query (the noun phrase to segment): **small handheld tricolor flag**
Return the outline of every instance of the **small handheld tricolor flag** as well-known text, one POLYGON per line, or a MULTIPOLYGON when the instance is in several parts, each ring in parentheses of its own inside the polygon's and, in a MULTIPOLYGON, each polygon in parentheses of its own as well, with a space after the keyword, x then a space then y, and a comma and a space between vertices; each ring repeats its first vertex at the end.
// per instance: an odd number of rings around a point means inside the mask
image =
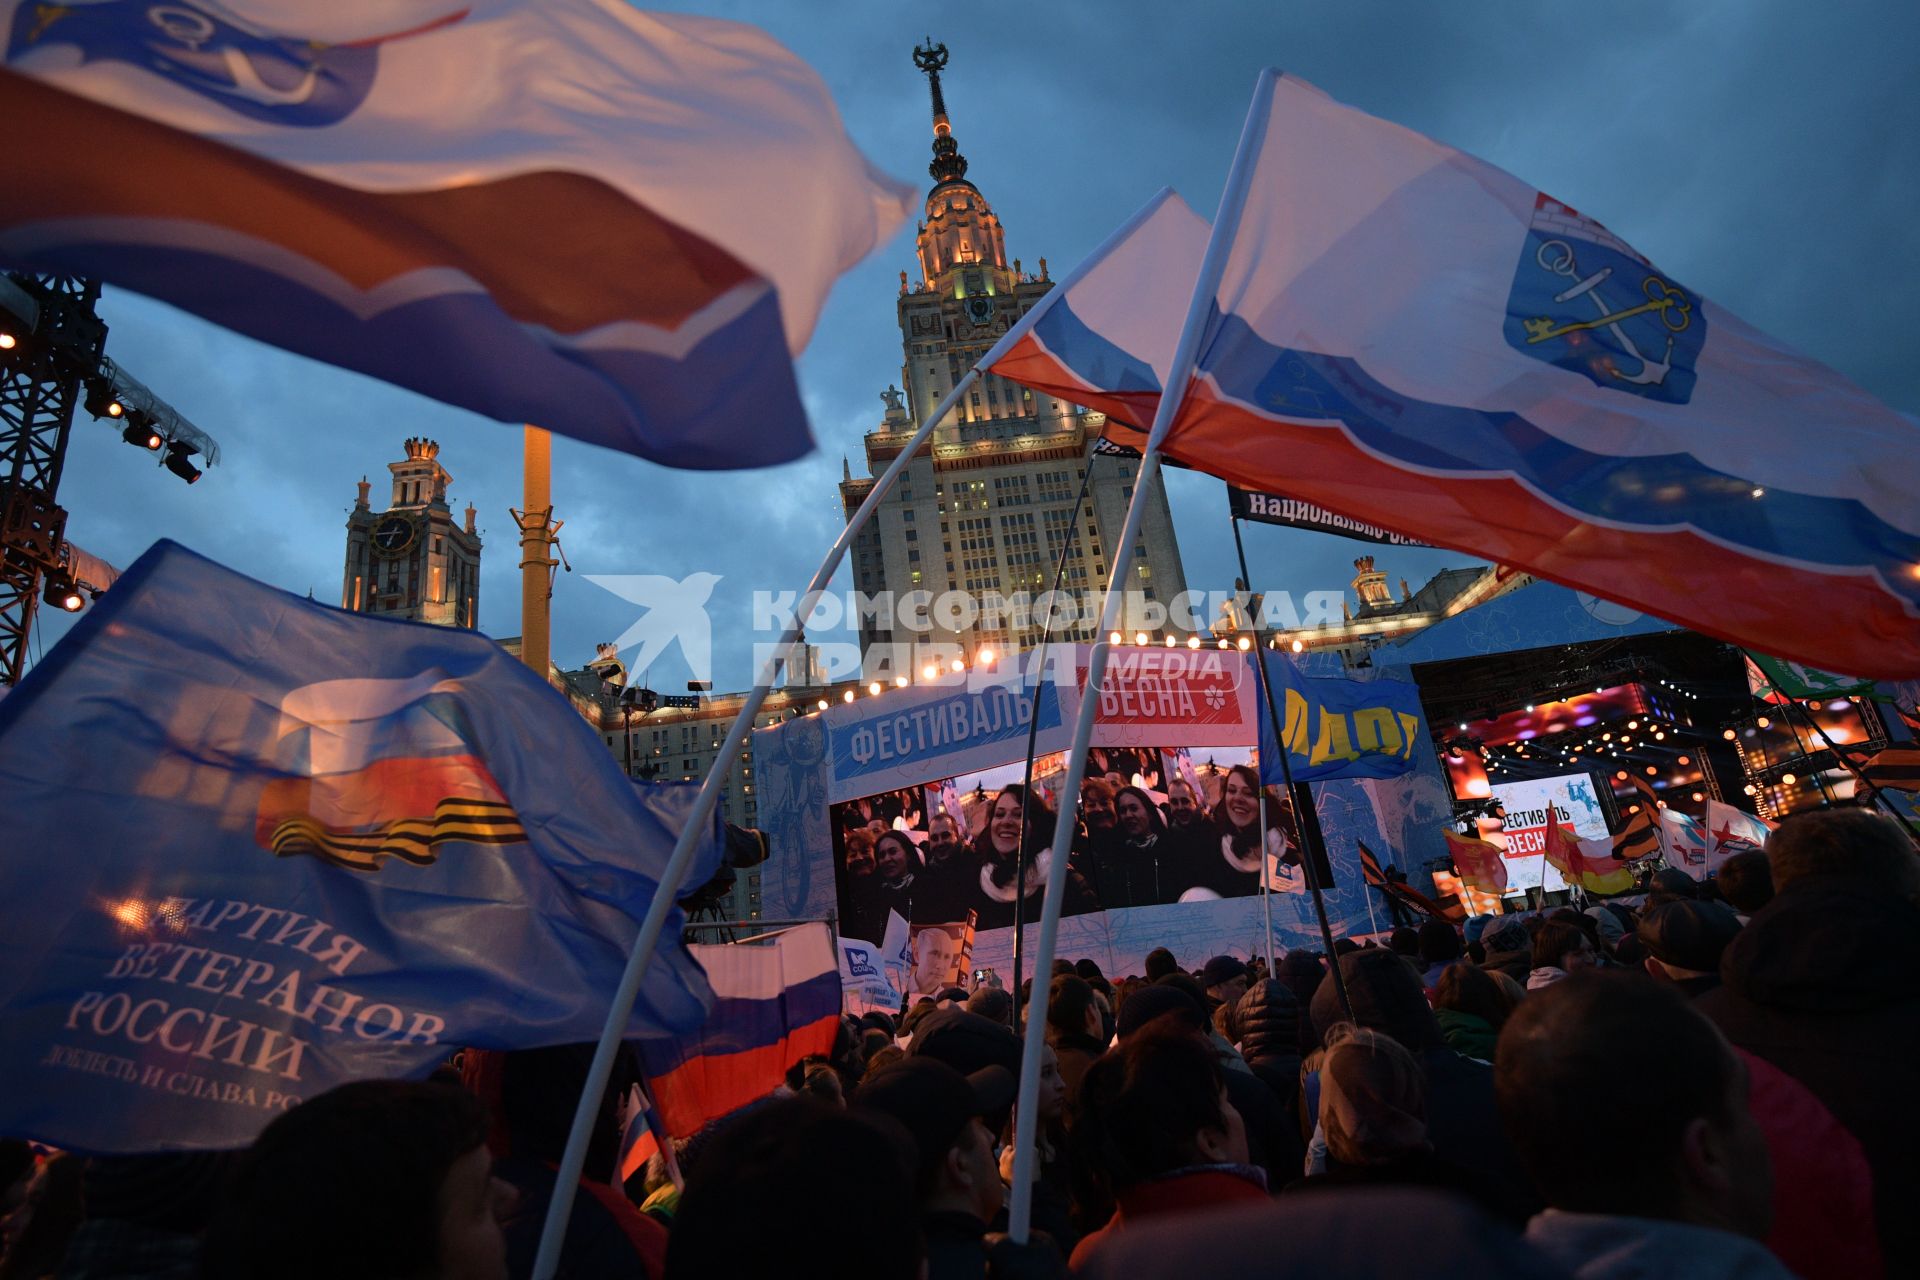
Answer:
POLYGON ((644 1073, 661 1125, 655 1136, 688 1137, 711 1121, 770 1093, 782 1084, 787 1069, 804 1056, 831 1052, 842 1006, 840 979, 829 928, 822 922, 797 926, 761 942, 691 947, 714 992, 713 1012, 697 1031, 673 1041, 649 1041, 639 1046, 644 1073))

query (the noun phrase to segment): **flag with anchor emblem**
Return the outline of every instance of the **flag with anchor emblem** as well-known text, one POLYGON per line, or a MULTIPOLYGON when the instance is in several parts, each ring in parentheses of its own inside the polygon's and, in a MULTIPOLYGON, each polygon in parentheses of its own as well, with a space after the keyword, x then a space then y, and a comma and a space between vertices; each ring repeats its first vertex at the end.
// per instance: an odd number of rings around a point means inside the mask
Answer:
MULTIPOLYGON (((9 851, 0 874, 0 1131, 94 1153, 245 1145, 282 1109, 352 1078, 423 1076, 461 1045, 510 1050, 593 1040, 694 795, 692 785, 635 786, 569 703, 485 635, 339 611, 274 590, 164 541, 145 554, 0 705, 0 806, 9 816, 9 851)), ((628 1030, 637 1040, 689 1032, 708 1018, 714 993, 671 918, 628 1030)), ((717 823, 684 883, 702 884, 719 863, 717 823)))
POLYGON ((509 422, 529 422, 668 465, 695 468, 757 467, 793 460, 813 446, 793 369, 832 284, 903 220, 912 191, 877 172, 853 144, 820 77, 765 33, 740 23, 642 12, 616 0, 387 0, 383 3, 107 0, 76 4, 0 0, 0 119, 6 122, 10 177, 0 185, 0 265, 94 277, 158 298, 261 340, 509 422))
MULTIPOLYGON (((1593 218, 1474 157, 1339 103, 1293 77, 1280 76, 1264 119, 1247 203, 1216 294, 1186 402, 1164 444, 1166 458, 1261 492, 1276 492, 1417 541, 1467 551, 1797 663, 1884 679, 1920 675, 1920 428, 1830 369, 1741 322, 1593 218)), ((1032 329, 988 360, 993 372, 1107 412, 1109 438, 1138 446, 1155 408, 1207 241, 1204 221, 1163 195, 1038 304, 1032 329)))
POLYGON ((1246 486, 1277 490, 1410 537, 1477 554, 1732 641, 1829 669, 1887 678, 1920 673, 1920 428, 1830 369, 1739 321, 1590 216, 1477 158, 1342 104, 1290 76, 1276 82, 1240 227, 1229 254, 1186 407, 1167 440, 1168 455, 1246 486))

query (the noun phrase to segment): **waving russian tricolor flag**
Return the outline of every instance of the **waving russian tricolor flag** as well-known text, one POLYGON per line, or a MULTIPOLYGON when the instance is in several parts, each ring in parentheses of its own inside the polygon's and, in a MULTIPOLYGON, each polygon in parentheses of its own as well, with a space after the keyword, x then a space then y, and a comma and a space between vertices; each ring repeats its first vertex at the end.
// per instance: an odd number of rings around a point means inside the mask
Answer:
POLYGON ((787 1069, 804 1056, 831 1052, 841 1011, 841 984, 831 935, 826 923, 811 923, 784 931, 764 943, 692 946, 691 950, 704 969, 716 999, 710 1017, 696 1032, 672 1041, 647 1041, 637 1044, 653 1101, 665 1133, 674 1138, 689 1137, 708 1122, 767 1095, 782 1084, 787 1069))
POLYGON ((15 268, 89 275, 154 296, 264 341, 381 378, 504 421, 525 421, 670 465, 709 468, 769 465, 801 456, 812 445, 790 358, 805 345, 831 283, 899 225, 913 193, 874 170, 850 140, 818 75, 759 29, 737 23, 637 11, 616 0, 408 0, 379 4, 108 0, 66 5, 0 0, 0 118, 7 122, 10 176, 0 187, 0 262, 15 268))
MULTIPOLYGON (((1166 456, 1247 487, 1279 491, 1408 536, 1488 557, 1727 639, 1824 667, 1889 678, 1920 673, 1920 429, 1831 370, 1749 327, 1654 265, 1599 223, 1480 160, 1336 102, 1292 77, 1277 77, 1253 128, 1252 175, 1183 408, 1163 442, 1166 456)), ((1173 287, 1169 257, 1137 285, 1109 267, 1148 245, 1145 221, 1080 271, 996 373, 1077 398, 1137 427, 1165 374, 1190 288, 1173 287)), ((1193 281, 1205 246, 1190 231, 1161 237, 1193 281)))
POLYGON ((1181 302, 1192 293, 1210 227, 1172 188, 1163 188, 1029 311, 1024 328, 1014 330, 982 360, 981 369, 1108 414, 1107 439, 1138 449, 1143 443, 1167 377, 1181 321, 1181 302))

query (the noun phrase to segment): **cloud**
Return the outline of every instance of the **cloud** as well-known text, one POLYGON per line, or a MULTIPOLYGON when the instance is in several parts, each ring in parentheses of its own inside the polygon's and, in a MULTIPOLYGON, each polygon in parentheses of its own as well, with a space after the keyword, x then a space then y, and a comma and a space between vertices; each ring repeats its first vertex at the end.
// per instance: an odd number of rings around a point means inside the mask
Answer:
MULTIPOLYGON (((1603 220, 1682 281, 1761 328, 1825 360, 1901 410, 1920 410, 1920 370, 1909 350, 1920 307, 1884 280, 1920 256, 1911 212, 1920 202, 1911 50, 1920 46, 1920 7, 1896 3, 1798 8, 1728 0, 1677 7, 1378 3, 1041 4, 975 0, 960 23, 943 10, 876 3, 757 3, 663 5, 759 22, 822 72, 854 137, 884 169, 924 183, 930 136, 925 83, 907 55, 929 32, 950 47, 946 100, 970 173, 1003 218, 1009 253, 1060 275, 1162 184, 1172 183, 1202 212, 1212 211, 1257 69, 1272 62, 1345 100, 1485 157, 1603 220)), ((519 506, 520 431, 224 333, 155 302, 108 292, 109 353, 221 442, 225 460, 189 489, 101 425, 79 422, 62 494, 76 541, 124 566, 157 536, 173 537, 272 584, 337 601, 347 512, 362 473, 384 506, 386 466, 410 434, 440 439, 456 508, 474 502, 485 537, 480 624, 495 636, 518 633, 518 546, 508 507, 519 506)), ((840 525, 840 457, 863 471, 861 436, 879 422, 878 390, 899 379, 898 272, 914 262, 910 225, 836 286, 798 373, 820 447, 813 457, 777 470, 682 474, 557 438, 553 494, 574 574, 559 574, 554 601, 554 656, 576 665, 634 622, 629 605, 583 581, 583 574, 715 574, 716 687, 739 687, 750 675, 743 626, 752 590, 799 590, 840 525)), ((1226 589, 1239 573, 1219 482, 1176 472, 1168 485, 1188 582, 1197 589, 1226 589)), ((1362 546, 1323 536, 1254 528, 1247 533, 1254 586, 1300 592, 1345 585, 1362 546)), ((1382 567, 1417 584, 1459 554, 1382 551, 1382 567)), ((684 677, 666 664, 655 687, 684 677)))

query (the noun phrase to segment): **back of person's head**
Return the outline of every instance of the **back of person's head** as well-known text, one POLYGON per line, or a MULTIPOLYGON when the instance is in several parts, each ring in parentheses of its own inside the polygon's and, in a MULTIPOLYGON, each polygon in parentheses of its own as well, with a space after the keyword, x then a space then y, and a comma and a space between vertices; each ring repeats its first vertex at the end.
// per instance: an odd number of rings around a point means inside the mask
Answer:
POLYGON ((505 1275, 504 1245, 494 1218, 490 1165, 484 1146, 489 1121, 480 1101, 456 1085, 362 1080, 316 1096, 274 1119, 239 1161, 222 1204, 202 1243, 201 1276, 209 1280, 266 1276, 335 1280, 347 1276, 400 1280, 470 1272, 456 1266, 478 1254, 497 1259, 498 1274, 505 1275))
POLYGON ((1370 1029, 1341 1025, 1331 1032, 1320 1070, 1321 1086, 1319 1118, 1331 1158, 1341 1164, 1354 1166, 1379 1165, 1431 1149, 1427 1131, 1425 1073, 1419 1062, 1391 1037, 1370 1029))
POLYGON ((1481 937, 1481 943, 1489 955, 1501 953, 1521 952, 1530 950, 1531 938, 1523 919, 1516 916, 1497 917, 1487 925, 1481 937))
POLYGON ((1387 948, 1395 953, 1416 958, 1420 952, 1420 932, 1411 926, 1400 926, 1391 931, 1387 948))
POLYGON ((805 1098, 775 1102, 746 1115, 716 1135, 689 1176, 668 1240, 665 1275, 671 1280, 697 1280, 720 1275, 807 1277, 859 1276, 862 1280, 908 1280, 921 1274, 922 1245, 914 1196, 914 1151, 911 1137, 891 1119, 864 1111, 834 1109, 805 1098))
POLYGON ((92 1157, 87 1159, 82 1179, 87 1219, 126 1222, 164 1233, 198 1236, 207 1227, 224 1194, 226 1182, 241 1154, 236 1151, 192 1151, 92 1157))
POLYGON ((1070 972, 1054 977, 1049 987, 1047 1017, 1049 1040, 1059 1044, 1078 1046, 1079 1042, 1094 1039, 1094 1033, 1089 1030, 1089 1014, 1095 1007, 1094 990, 1085 980, 1070 972))
POLYGON ((1299 1057, 1301 1008, 1297 997, 1289 987, 1277 979, 1265 979, 1250 986, 1239 1002, 1234 1020, 1243 1054, 1249 1062, 1299 1057))
POLYGON ((1145 978, 1150 982, 1155 982, 1167 974, 1179 971, 1179 965, 1173 953, 1165 947, 1159 947, 1147 954, 1144 963, 1145 978))
POLYGON ((1496 1031, 1503 1026, 1512 1009, 1512 1003, 1492 976, 1472 964, 1462 961, 1456 961, 1443 970, 1435 985, 1434 1007, 1478 1016, 1496 1031))
POLYGON ((1309 1009, 1315 1026, 1323 1038, 1337 1023, 1346 1022, 1382 1031, 1416 1053, 1444 1045, 1441 1033, 1417 973, 1407 958, 1390 951, 1375 949, 1358 951, 1339 957, 1339 968, 1352 1004, 1352 1017, 1348 1018, 1332 975, 1317 988, 1309 1009))
POLYGON ((1692 899, 1698 897, 1699 885, 1686 872, 1675 868, 1663 868, 1654 872, 1649 882, 1649 897, 1654 898, 1679 898, 1692 899))
POLYGON ((862 1083, 894 1063, 903 1060, 907 1055, 904 1049, 894 1044, 890 1044, 875 1052, 867 1059, 861 1078, 862 1083))
POLYGON ((1179 985, 1161 982, 1144 985, 1132 993, 1125 1002, 1117 1019, 1117 1035, 1125 1041, 1165 1018, 1171 1018, 1186 1030, 1203 1033, 1209 1023, 1204 1000, 1179 985))
POLYGON ((1005 1026, 1011 1027, 1013 1018, 1013 1003, 1011 995, 1000 987, 980 987, 968 998, 965 1008, 969 1012, 1005 1026))
POLYGON ((843 1105, 845 1092, 841 1078, 827 1057, 815 1054, 806 1056, 796 1061, 788 1070, 785 1077, 786 1086, 797 1094, 805 1093, 831 1105, 843 1105))
POLYGON ((1460 936, 1449 923, 1436 919, 1429 919, 1422 924, 1418 932, 1418 954, 1421 961, 1428 965, 1451 962, 1461 956, 1462 948, 1460 936))
POLYGON ((1074 971, 1082 978, 1091 983, 1104 976, 1098 962, 1091 958, 1082 958, 1074 963, 1074 971))
MULTIPOLYGON (((595 1046, 583 1043, 504 1053, 498 1104, 507 1135, 506 1155, 519 1159, 557 1165, 563 1155, 581 1092, 584 1088, 595 1046)), ((619 1158, 619 1107, 641 1075, 636 1054, 623 1046, 617 1053, 590 1140, 583 1175, 598 1182, 613 1182, 619 1158)))
POLYGON ((1741 931, 1741 923, 1728 904, 1717 902, 1673 899, 1655 904, 1644 913, 1635 933, 1647 954, 1671 977, 1687 978, 1719 974, 1722 955, 1741 931))
POLYGON ((1550 1206, 1568 1211, 1690 1221, 1760 1236, 1767 1228, 1772 1181, 1765 1142, 1748 1112, 1746 1071, 1717 1029, 1696 1011, 1676 989, 1640 974, 1582 972, 1529 995, 1510 1018, 1500 1037, 1495 1063, 1496 1094, 1504 1128, 1523 1166, 1550 1206), (1661 1082, 1623 1099, 1622 1086, 1635 1080, 1661 1082))
POLYGON ((1867 809, 1847 808, 1813 812, 1789 818, 1767 840, 1765 849, 1775 890, 1784 890, 1797 880, 1813 875, 1843 875, 1865 880, 1885 892, 1905 896, 1920 892, 1920 858, 1911 839, 1891 820, 1867 809))
POLYGON ((1078 1169, 1115 1195, 1174 1170, 1194 1164, 1247 1161, 1244 1130, 1225 1099, 1222 1072, 1209 1045, 1197 1034, 1170 1021, 1157 1023, 1122 1041, 1119 1048, 1096 1061, 1085 1073, 1069 1131, 1073 1159, 1078 1169))
POLYGON ((958 1008, 945 1008, 920 1021, 908 1047, 909 1055, 929 1057, 944 1062, 966 1076, 989 1066, 1001 1066, 1018 1075, 1020 1069, 1021 1042, 1008 1026, 958 1008))
POLYGON ((1534 968, 1551 967, 1566 968, 1568 954, 1582 950, 1583 946, 1592 946, 1588 936, 1580 927, 1569 921, 1549 920, 1532 939, 1531 963, 1534 968))
POLYGON ((1182 971, 1166 975, 1156 981, 1156 985, 1175 987, 1187 995, 1203 1010, 1209 1010, 1213 1003, 1208 998, 1205 990, 1193 975, 1182 971))
POLYGON ((1761 850, 1750 850, 1732 856, 1723 863, 1715 879, 1722 897, 1736 912, 1750 916, 1766 905, 1774 897, 1775 887, 1771 867, 1767 853, 1761 850))

